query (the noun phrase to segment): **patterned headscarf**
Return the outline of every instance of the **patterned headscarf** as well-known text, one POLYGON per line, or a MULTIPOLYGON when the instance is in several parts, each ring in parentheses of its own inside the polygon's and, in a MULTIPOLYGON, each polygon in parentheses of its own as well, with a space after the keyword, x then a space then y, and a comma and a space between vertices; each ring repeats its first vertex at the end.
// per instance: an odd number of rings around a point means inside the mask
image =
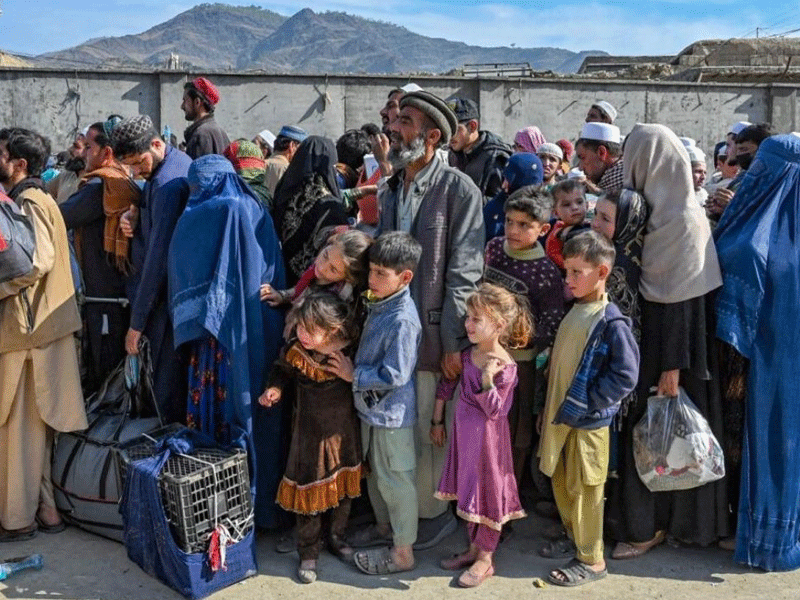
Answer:
POLYGON ((616 251, 615 263, 607 282, 607 290, 610 298, 620 309, 623 314, 631 318, 633 325, 632 329, 638 342, 640 338, 640 324, 641 320, 639 296, 639 281, 641 270, 641 255, 648 214, 647 205, 642 196, 634 190, 622 189, 617 201, 614 237, 612 241, 616 251))
POLYGON ((236 172, 246 179, 254 177, 259 173, 263 173, 265 169, 265 163, 261 149, 254 143, 248 140, 242 138, 234 141, 223 151, 223 155, 231 162, 236 172))
POLYGON ((536 154, 539 148, 542 144, 546 143, 546 139, 538 127, 534 126, 529 126, 517 132, 514 139, 514 143, 517 144, 523 148, 525 152, 536 154))

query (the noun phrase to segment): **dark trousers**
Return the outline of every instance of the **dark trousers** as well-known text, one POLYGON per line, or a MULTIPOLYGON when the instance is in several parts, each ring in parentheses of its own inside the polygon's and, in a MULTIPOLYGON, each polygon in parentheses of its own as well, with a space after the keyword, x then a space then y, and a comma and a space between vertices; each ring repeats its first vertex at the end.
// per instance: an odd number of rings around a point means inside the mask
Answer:
POLYGON ((297 546, 301 560, 316 560, 320 554, 323 526, 323 518, 328 516, 330 533, 330 541, 333 546, 339 546, 343 545, 344 536, 350 512, 351 504, 351 498, 342 498, 338 506, 325 512, 312 515, 297 514, 296 519, 297 546))

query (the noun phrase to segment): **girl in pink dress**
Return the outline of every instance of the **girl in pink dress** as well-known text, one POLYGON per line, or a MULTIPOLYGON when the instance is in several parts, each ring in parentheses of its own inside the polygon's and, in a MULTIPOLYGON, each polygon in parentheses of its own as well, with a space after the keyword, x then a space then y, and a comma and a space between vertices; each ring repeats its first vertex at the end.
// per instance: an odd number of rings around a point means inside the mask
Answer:
MULTIPOLYGON (((456 571, 468 566, 457 581, 462 587, 475 587, 494 574, 493 557, 503 524, 510 520, 524 517, 514 475, 509 426, 507 418, 513 399, 513 391, 517 382, 516 365, 506 348, 524 348, 533 329, 525 299, 495 285, 484 283, 468 299, 465 327, 472 346, 462 352, 461 391, 456 410, 447 460, 435 497, 446 500, 457 500, 457 514, 467 522, 470 545, 466 551, 440 562, 442 568, 456 571)), ((443 447, 446 437, 443 419, 445 402, 453 396, 458 380, 442 380, 439 384, 430 433, 432 443, 443 447)))

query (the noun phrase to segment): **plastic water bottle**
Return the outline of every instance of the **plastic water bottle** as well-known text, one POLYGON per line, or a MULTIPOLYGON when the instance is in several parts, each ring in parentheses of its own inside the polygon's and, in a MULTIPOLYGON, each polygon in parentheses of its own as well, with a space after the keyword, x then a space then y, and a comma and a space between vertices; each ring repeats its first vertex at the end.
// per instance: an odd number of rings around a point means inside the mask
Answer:
POLYGON ((169 126, 165 125, 163 129, 162 136, 166 144, 169 145, 171 144, 171 130, 169 126))
POLYGON ((4 580, 18 572, 27 569, 32 569, 41 570, 43 567, 43 558, 41 554, 34 554, 23 557, 13 558, 0 563, 0 581, 4 580))

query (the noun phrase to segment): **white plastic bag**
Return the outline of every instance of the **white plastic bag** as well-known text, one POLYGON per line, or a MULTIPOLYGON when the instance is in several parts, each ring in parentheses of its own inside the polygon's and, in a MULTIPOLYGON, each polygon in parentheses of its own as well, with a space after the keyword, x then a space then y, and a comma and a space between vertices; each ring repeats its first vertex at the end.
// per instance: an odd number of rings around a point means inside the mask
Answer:
POLYGON ((648 400, 647 410, 633 431, 633 451, 638 475, 650 491, 670 491, 691 489, 722 478, 725 474, 723 452, 708 423, 690 399, 683 388, 679 388, 679 395, 675 397, 651 396, 648 400))

